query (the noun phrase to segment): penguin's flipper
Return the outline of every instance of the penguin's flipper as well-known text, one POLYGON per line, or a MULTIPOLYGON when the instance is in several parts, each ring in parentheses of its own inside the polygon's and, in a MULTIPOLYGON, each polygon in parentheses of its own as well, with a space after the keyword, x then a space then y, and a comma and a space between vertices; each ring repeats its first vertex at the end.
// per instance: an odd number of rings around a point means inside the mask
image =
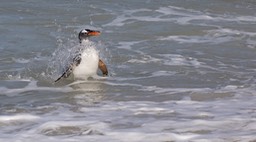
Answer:
POLYGON ((69 77, 72 72, 73 72, 74 68, 80 64, 82 59, 81 58, 81 54, 77 55, 74 59, 73 57, 73 63, 71 63, 68 67, 59 78, 54 81, 55 82, 56 82, 63 78, 64 77, 65 78, 69 77))

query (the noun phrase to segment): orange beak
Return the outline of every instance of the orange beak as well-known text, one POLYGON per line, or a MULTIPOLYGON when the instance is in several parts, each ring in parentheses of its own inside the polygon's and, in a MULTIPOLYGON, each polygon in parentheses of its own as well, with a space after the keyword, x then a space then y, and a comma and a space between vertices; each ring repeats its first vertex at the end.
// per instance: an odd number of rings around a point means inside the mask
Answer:
POLYGON ((87 34, 90 36, 99 36, 100 35, 100 31, 92 31, 87 34))

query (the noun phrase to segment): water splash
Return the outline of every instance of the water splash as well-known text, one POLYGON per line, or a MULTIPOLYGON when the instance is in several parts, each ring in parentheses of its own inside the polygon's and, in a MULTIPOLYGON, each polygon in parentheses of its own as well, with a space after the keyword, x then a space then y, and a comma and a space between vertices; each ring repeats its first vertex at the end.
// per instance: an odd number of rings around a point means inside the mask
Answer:
POLYGON ((86 43, 80 44, 73 41, 68 42, 68 43, 65 44, 64 45, 62 40, 58 40, 58 47, 52 54, 52 56, 47 66, 46 72, 46 76, 52 79, 56 79, 59 75, 60 76, 70 63, 72 63, 74 57, 82 51, 86 49, 87 50, 89 50, 93 48, 95 49, 96 48, 96 44, 95 43, 90 41, 86 43))

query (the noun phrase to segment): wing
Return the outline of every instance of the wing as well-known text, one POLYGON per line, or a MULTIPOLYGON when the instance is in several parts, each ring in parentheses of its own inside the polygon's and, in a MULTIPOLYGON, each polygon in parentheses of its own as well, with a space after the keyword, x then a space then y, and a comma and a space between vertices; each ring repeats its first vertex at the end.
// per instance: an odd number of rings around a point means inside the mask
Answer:
POLYGON ((100 58, 99 61, 98 66, 101 71, 102 71, 103 75, 103 76, 107 76, 108 74, 108 70, 106 65, 100 58))
POLYGON ((63 78, 64 77, 65 78, 69 77, 72 72, 73 72, 74 68, 80 64, 82 59, 81 56, 81 54, 78 54, 74 59, 73 57, 73 62, 70 64, 69 65, 60 77, 54 81, 56 82, 63 78))

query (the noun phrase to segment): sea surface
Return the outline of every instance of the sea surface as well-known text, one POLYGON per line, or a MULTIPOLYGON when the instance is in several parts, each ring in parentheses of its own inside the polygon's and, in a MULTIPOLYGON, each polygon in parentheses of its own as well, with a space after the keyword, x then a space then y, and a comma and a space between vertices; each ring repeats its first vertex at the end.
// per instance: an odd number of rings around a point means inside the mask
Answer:
POLYGON ((101 0, 1 0, 0 11, 0 142, 170 142, 174 141, 205 142, 256 142, 256 0, 250 0, 101 0), (86 80, 74 80, 72 77, 53 83, 59 77, 68 59, 79 45, 77 36, 79 31, 86 28, 100 30, 101 36, 91 38, 93 45, 98 51, 102 60, 107 64, 110 75, 106 78, 99 77, 86 80))

